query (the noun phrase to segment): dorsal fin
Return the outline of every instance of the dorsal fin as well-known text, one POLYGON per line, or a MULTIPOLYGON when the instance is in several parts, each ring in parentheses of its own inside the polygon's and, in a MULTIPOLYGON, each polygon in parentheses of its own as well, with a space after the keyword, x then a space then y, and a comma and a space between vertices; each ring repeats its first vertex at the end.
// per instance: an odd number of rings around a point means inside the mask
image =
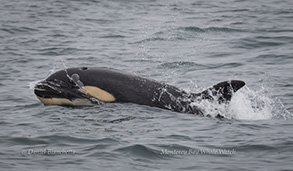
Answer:
POLYGON ((203 99, 213 100, 217 99, 220 103, 230 101, 233 94, 234 93, 245 85, 245 82, 238 80, 230 80, 232 81, 227 81, 221 82, 213 86, 202 92, 198 94, 197 95, 201 97, 203 99))

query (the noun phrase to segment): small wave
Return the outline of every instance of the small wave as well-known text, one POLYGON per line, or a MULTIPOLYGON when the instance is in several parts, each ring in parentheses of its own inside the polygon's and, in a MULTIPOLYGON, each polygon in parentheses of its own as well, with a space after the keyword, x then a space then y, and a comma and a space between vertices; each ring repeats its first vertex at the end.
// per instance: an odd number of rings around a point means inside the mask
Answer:
POLYGON ((48 144, 50 143, 46 140, 44 140, 37 138, 32 138, 18 137, 15 137, 11 138, 6 138, 9 140, 9 144, 12 145, 35 145, 44 144, 48 144))
POLYGON ((0 29, 1 30, 5 32, 7 32, 11 34, 14 34, 23 33, 21 34, 25 33, 29 33, 38 31, 38 30, 33 28, 27 27, 19 27, 7 26, 3 26, 7 28, 4 28, 0 29))
POLYGON ((276 149, 276 147, 274 146, 265 145, 261 144, 246 144, 248 145, 243 145, 234 147, 235 150, 239 152, 243 151, 248 152, 264 151, 267 151, 276 149))
POLYGON ((125 121, 129 121, 137 118, 133 116, 125 116, 127 117, 122 117, 120 118, 107 120, 103 119, 101 120, 89 119, 85 119, 86 122, 91 122, 106 123, 120 123, 125 121))
POLYGON ((208 68, 206 66, 199 64, 193 63, 195 62, 183 61, 177 61, 175 62, 167 62, 160 65, 159 64, 159 68, 173 68, 171 69, 176 68, 187 68, 192 67, 200 69, 208 68))
POLYGON ((260 29, 255 31, 260 32, 276 33, 292 33, 293 31, 293 29, 260 29))
POLYGON ((243 65, 245 64, 242 63, 232 62, 230 63, 226 63, 218 64, 214 64, 208 65, 208 67, 206 68, 210 69, 225 68, 229 68, 229 69, 242 66, 243 65))
POLYGON ((277 41, 275 40, 269 41, 259 40, 255 38, 246 38, 241 40, 235 45, 235 49, 236 48, 253 49, 267 47, 271 47, 280 46, 286 43, 284 42, 280 42, 278 39, 277 41))
POLYGON ((149 42, 160 41, 176 41, 190 39, 188 38, 194 37, 194 33, 205 33, 216 32, 214 33, 221 32, 225 32, 229 33, 234 32, 244 32, 244 30, 236 29, 225 27, 211 27, 203 28, 192 26, 187 26, 185 27, 179 27, 172 29, 162 30, 155 33, 152 36, 139 41, 134 42, 133 44, 137 44, 149 42))
POLYGON ((213 27, 201 28, 192 26, 189 26, 185 27, 179 27, 178 30, 180 30, 192 32, 200 32, 198 33, 203 32, 243 32, 243 30, 238 29, 234 29, 226 27, 213 27))
POLYGON ((168 68, 172 69, 181 68, 193 68, 197 70, 211 69, 224 68, 232 68, 239 67, 243 65, 242 63, 233 62, 231 63, 227 63, 211 65, 206 65, 198 64, 193 62, 185 61, 177 61, 175 62, 167 62, 159 65, 158 68, 168 68))
POLYGON ((100 38, 114 38, 112 39, 121 38, 125 38, 125 36, 121 35, 110 34, 110 35, 101 36, 100 38))
POLYGON ((174 134, 170 135, 161 137, 163 139, 171 139, 178 140, 187 141, 191 141, 192 140, 189 136, 181 135, 174 134))
POLYGON ((74 54, 74 53, 82 51, 82 49, 76 48, 66 48, 56 47, 52 47, 50 48, 36 49, 38 55, 51 56, 58 56, 63 55, 74 54))
POLYGON ((293 37, 289 35, 285 36, 258 36, 254 37, 257 39, 266 40, 277 40, 288 41, 292 42, 293 41, 293 37))
POLYGON ((67 135, 52 135, 50 136, 41 136, 37 138, 38 140, 46 142, 50 144, 68 145, 75 144, 96 144, 104 141, 108 142, 109 141, 114 141, 116 140, 108 139, 98 139, 80 138, 76 137, 67 135))
POLYGON ((162 41, 169 40, 167 38, 157 37, 150 37, 152 38, 148 38, 138 41, 134 42, 133 44, 139 44, 148 42, 157 41, 162 41))
POLYGON ((96 143, 91 144, 84 149, 84 151, 89 151, 87 152, 95 151, 97 149, 104 149, 108 148, 112 145, 116 145, 120 143, 121 142, 116 139, 112 138, 101 138, 103 139, 98 139, 96 143))
POLYGON ((118 152, 130 155, 130 156, 139 157, 150 159, 155 159, 162 158, 162 156, 160 156, 160 152, 156 150, 151 148, 144 145, 138 144, 134 144, 136 145, 132 145, 116 149, 115 151, 118 152))
POLYGON ((284 64, 290 62, 290 59, 293 58, 289 55, 273 54, 264 54, 266 55, 260 54, 262 55, 259 55, 254 58, 247 60, 250 62, 262 62, 264 64, 272 64, 281 63, 279 64, 283 63, 284 64))

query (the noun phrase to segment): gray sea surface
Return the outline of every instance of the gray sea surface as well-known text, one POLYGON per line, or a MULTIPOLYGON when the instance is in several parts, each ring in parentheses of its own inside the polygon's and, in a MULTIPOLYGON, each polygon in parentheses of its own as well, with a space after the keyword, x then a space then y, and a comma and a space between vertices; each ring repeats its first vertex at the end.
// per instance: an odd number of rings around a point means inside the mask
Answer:
POLYGON ((160 0, 111 0, 107 1, 89 0, 1 0, 0 7, 0 149, 0 170, 167 170, 293 170, 293 125, 292 121, 293 105, 293 0, 222 0, 218 1, 160 0), (246 81, 246 86, 234 94, 230 104, 224 105, 203 103, 199 104, 210 117, 179 113, 157 108, 133 104, 111 103, 89 107, 80 107, 44 106, 33 93, 33 87, 36 82, 44 79, 54 72, 67 67, 111 67, 129 73, 167 83, 191 92, 199 92, 216 83, 227 80, 236 79, 246 81), (219 119, 212 117, 219 112, 227 119, 219 119))

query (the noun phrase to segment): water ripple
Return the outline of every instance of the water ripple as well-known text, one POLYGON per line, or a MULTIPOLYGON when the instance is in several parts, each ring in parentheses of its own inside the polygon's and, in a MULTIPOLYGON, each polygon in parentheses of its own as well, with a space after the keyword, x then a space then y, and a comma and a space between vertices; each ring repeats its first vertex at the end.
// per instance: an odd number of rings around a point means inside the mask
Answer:
POLYGON ((175 62, 167 62, 159 65, 158 68, 168 68, 172 69, 179 68, 190 68, 203 69, 207 68, 207 66, 199 64, 193 62, 183 61, 179 61, 175 62))
POLYGON ((133 145, 132 145, 116 149, 115 148, 115 152, 119 152, 120 153, 129 155, 134 157, 138 157, 150 159, 154 160, 157 159, 161 159, 162 157, 159 153, 159 151, 157 151, 145 145, 137 144, 133 145))
POLYGON ((234 29, 226 27, 212 27, 202 28, 191 26, 187 27, 179 27, 178 30, 181 30, 191 32, 196 32, 200 33, 205 32, 227 32, 231 33, 236 32, 243 32, 243 30, 238 29, 234 29))

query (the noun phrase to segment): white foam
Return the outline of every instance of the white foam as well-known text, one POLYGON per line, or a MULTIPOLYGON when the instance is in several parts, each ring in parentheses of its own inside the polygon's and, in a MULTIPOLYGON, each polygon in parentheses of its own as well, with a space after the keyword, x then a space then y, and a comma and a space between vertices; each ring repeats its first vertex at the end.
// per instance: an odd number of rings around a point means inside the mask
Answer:
POLYGON ((260 89, 262 90, 256 91, 251 90, 246 86, 240 90, 236 93, 233 96, 229 105, 228 111, 227 111, 231 118, 241 120, 260 120, 271 119, 273 116, 273 106, 274 102, 273 99, 265 95, 265 90, 264 88, 260 89))
POLYGON ((216 101, 203 100, 199 102, 192 104, 200 108, 203 112, 205 116, 215 117, 219 114, 229 119, 246 120, 265 120, 275 118, 281 118, 288 119, 292 115, 285 109, 280 100, 275 100, 269 96, 267 90, 264 88, 260 88, 262 89, 256 91, 252 90, 245 86, 234 94, 231 99, 230 103, 224 103, 220 104, 216 101))
POLYGON ((28 82, 28 85, 29 89, 33 90, 36 84, 42 80, 39 80, 37 81, 28 82))
MULTIPOLYGON (((39 82, 43 81, 44 79, 40 80, 38 80, 30 82, 28 82, 28 85, 29 89, 33 90, 36 84, 39 82)), ((56 72, 56 67, 54 66, 53 65, 52 69, 50 69, 46 78, 55 72, 56 72)))

